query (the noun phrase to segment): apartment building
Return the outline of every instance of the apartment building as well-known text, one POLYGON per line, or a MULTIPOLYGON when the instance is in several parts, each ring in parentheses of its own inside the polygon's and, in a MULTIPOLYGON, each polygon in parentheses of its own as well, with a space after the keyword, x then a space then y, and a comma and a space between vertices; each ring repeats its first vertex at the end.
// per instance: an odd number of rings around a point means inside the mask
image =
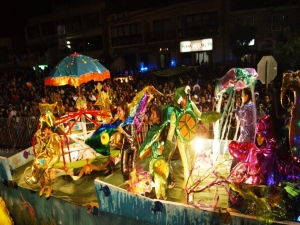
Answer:
POLYGON ((106 22, 106 17, 104 13, 105 6, 104 1, 99 0, 73 1, 52 1, 54 2, 52 13, 29 19, 25 31, 28 54, 36 55, 35 59, 40 58, 44 58, 45 63, 53 63, 57 62, 58 58, 62 58, 70 53, 76 52, 96 58, 103 52, 105 40, 102 38, 106 36, 106 30, 105 26, 106 22), (49 57, 53 60, 48 61, 49 57))
POLYGON ((298 16, 298 6, 290 5, 230 11, 230 0, 211 0, 179 1, 171 3, 167 1, 161 4, 133 10, 129 5, 123 3, 128 1, 113 0, 108 2, 101 0, 76 0, 69 4, 58 4, 63 1, 53 1, 57 4, 53 8, 52 13, 28 20, 28 24, 25 29, 27 47, 30 54, 38 54, 51 53, 54 58, 55 52, 59 50, 60 54, 56 54, 57 59, 64 54, 76 52, 98 58, 106 52, 113 59, 108 68, 117 70, 132 69, 148 69, 167 68, 184 65, 195 65, 204 62, 210 63, 221 62, 226 62, 233 60, 229 44, 229 31, 237 23, 252 25, 257 27, 256 37, 251 44, 250 53, 244 57, 257 63, 262 56, 271 54, 274 45, 287 17, 298 16))
POLYGON ((262 56, 267 55, 272 55, 272 50, 275 45, 278 38, 280 32, 285 25, 295 22, 299 21, 299 5, 295 4, 287 4, 281 6, 260 8, 243 10, 231 11, 230 14, 229 27, 232 28, 236 24, 248 25, 257 27, 256 37, 250 45, 250 50, 249 54, 245 56, 249 61, 253 60, 254 65, 258 63, 262 56))

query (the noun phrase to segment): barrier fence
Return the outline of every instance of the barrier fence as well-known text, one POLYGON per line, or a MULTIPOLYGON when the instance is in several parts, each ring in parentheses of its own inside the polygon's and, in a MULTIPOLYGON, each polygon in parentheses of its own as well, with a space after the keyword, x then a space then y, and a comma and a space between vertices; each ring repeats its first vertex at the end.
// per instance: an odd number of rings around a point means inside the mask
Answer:
MULTIPOLYGON (((39 117, 33 117, 15 118, 6 119, 8 118, 0 118, 0 147, 5 148, 12 150, 24 150, 32 145, 32 139, 37 129, 39 121, 39 117)), ((198 135, 203 138, 213 139, 213 125, 211 124, 207 125, 203 125, 199 124, 198 129, 198 135)), ((144 140, 146 135, 149 128, 147 124, 143 124, 142 132, 138 133, 138 139, 141 144, 144 140)), ((92 123, 86 123, 87 130, 91 130, 95 129, 95 125, 92 123)), ((81 130, 81 127, 76 128, 77 124, 74 128, 80 130, 81 130)))
POLYGON ((25 117, 23 118, 13 117, 9 119, 5 118, 0 118, 0 144, 2 148, 17 149, 18 149, 22 150, 31 146, 31 141, 33 136, 36 131, 39 121, 39 117, 25 117))

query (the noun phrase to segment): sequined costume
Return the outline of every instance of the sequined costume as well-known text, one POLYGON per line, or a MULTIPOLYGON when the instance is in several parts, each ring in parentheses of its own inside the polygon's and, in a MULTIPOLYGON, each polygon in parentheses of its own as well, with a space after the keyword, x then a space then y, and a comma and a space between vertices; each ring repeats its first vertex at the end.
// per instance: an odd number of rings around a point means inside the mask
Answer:
POLYGON ((240 135, 238 139, 239 142, 254 142, 255 124, 253 118, 253 102, 246 104, 241 107, 237 107, 236 112, 236 117, 240 122, 240 135))
POLYGON ((133 168, 136 153, 138 144, 137 139, 136 133, 136 129, 134 124, 127 124, 127 125, 123 127, 123 133, 122 131, 123 141, 123 145, 121 151, 121 162, 122 174, 125 180, 129 180, 129 175, 133 168))
POLYGON ((272 185, 277 184, 280 180, 279 171, 275 153, 276 146, 275 141, 271 119, 270 115, 267 115, 257 121, 255 131, 255 137, 257 137, 258 133, 263 134, 265 141, 265 147, 259 147, 257 143, 249 142, 245 142, 233 141, 229 144, 228 148, 230 153, 239 163, 231 170, 230 180, 236 183, 243 183, 255 185, 272 185))
POLYGON ((40 179, 40 183, 41 187, 48 186, 52 185, 51 184, 50 171, 53 167, 55 163, 59 162, 61 146, 60 137, 57 133, 53 133, 46 139, 48 139, 44 151, 37 155, 36 159, 34 161, 33 166, 38 166, 36 167, 41 168, 46 171, 44 173, 40 179))
POLYGON ((59 127, 55 126, 55 119, 52 112, 48 112, 40 117, 41 127, 35 134, 37 141, 38 146, 36 156, 31 167, 31 175, 29 175, 25 172, 30 169, 30 167, 27 167, 24 172, 24 178, 25 182, 29 185, 33 185, 39 183, 40 183, 41 188, 40 192, 40 196, 44 194, 44 190, 47 186, 48 190, 46 196, 47 199, 52 192, 51 181, 51 171, 55 163, 59 162, 60 158, 61 144, 61 139, 59 134, 60 130, 59 127))

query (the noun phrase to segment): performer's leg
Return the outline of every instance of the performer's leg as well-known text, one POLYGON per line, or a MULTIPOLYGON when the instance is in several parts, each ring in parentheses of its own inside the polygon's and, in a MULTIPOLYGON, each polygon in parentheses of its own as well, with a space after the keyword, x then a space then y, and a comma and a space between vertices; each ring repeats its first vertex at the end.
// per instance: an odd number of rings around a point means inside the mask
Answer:
POLYGON ((187 187, 191 187, 189 186, 193 183, 192 178, 190 175, 190 169, 189 163, 190 165, 190 160, 186 151, 187 151, 186 144, 185 144, 179 140, 178 141, 178 148, 181 156, 184 175, 183 185, 183 189, 185 189, 187 184, 187 187), (187 183, 188 181, 188 185, 187 183))
POLYGON ((129 165, 128 167, 129 156, 128 152, 126 150, 122 149, 121 152, 121 169, 124 180, 128 180, 129 178, 129 165))
POLYGON ((50 175, 51 171, 51 167, 50 169, 46 170, 44 174, 44 180, 45 178, 44 187, 43 186, 44 190, 47 186, 47 191, 45 197, 45 198, 49 198, 51 194, 53 189, 52 188, 51 183, 51 179, 50 175))
POLYGON ((171 161, 176 149, 176 145, 170 153, 168 159, 169 169, 168 184, 168 188, 172 188, 174 187, 176 182, 174 173, 173 168, 171 164, 171 161))

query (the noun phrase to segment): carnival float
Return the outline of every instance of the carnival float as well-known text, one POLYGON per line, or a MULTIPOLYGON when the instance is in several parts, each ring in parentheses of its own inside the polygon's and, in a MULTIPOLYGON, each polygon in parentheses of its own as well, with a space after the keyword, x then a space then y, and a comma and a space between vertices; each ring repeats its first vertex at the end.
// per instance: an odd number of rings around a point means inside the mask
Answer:
POLYGON ((95 88, 100 93, 97 102, 101 110, 87 110, 82 101, 79 111, 55 117, 53 113, 61 107, 60 103, 48 104, 40 104, 41 118, 36 132, 32 139, 32 146, 10 157, 0 157, 0 178, 1 182, 0 195, 4 201, 1 212, 10 223, 21 224, 125 224, 247 224, 298 224, 300 214, 299 205, 300 196, 299 173, 299 115, 298 86, 299 72, 288 71, 284 73, 280 98, 282 106, 288 110, 289 121, 284 129, 288 129, 287 137, 276 141, 270 116, 257 117, 254 96, 255 85, 260 76, 254 68, 233 68, 217 81, 215 93, 218 99, 217 112, 201 113, 196 110, 193 103, 189 100, 190 88, 186 86, 178 87, 174 95, 174 106, 162 106, 160 122, 148 129, 143 138, 138 137, 142 133, 143 119, 147 107, 154 95, 163 95, 152 86, 148 86, 141 90, 128 105, 128 115, 122 116, 122 106, 118 106, 117 119, 111 113, 109 91, 102 91, 102 82, 110 77, 109 71, 96 60, 86 56, 74 53, 61 61, 45 81, 45 85, 54 86, 71 85, 77 87, 92 80, 96 82, 95 88), (253 122, 255 142, 242 142, 238 137, 240 127, 237 126, 233 140, 228 139, 228 127, 236 111, 235 102, 236 94, 247 88, 252 91, 251 120, 245 122, 246 117, 242 116, 239 123, 248 125, 253 122), (214 134, 213 139, 204 139, 199 136, 197 123, 200 119, 203 124, 213 124, 214 134), (229 96, 223 112, 220 113, 223 93, 229 96), (286 99, 286 90, 291 90, 293 94, 292 99, 286 99), (290 149, 283 149, 288 141, 290 149), (173 157, 177 150, 181 157, 173 157))

